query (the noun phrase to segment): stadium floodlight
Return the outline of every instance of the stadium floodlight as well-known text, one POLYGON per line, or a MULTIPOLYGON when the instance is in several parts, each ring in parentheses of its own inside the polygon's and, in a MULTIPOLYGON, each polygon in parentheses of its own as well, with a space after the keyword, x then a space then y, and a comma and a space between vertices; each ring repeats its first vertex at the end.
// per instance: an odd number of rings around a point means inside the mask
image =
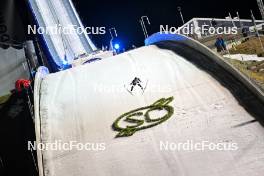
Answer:
POLYGON ((120 48, 120 46, 117 42, 115 45, 114 43, 114 48, 117 50, 121 49, 120 48))
POLYGON ((63 62, 63 65, 67 65, 69 63, 65 60, 61 61, 63 62))

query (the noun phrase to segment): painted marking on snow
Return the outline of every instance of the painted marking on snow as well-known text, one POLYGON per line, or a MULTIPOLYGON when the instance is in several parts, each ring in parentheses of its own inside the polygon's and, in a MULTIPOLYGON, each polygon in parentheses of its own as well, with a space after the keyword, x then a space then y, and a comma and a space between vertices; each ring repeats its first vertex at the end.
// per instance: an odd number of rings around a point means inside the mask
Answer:
POLYGON ((174 108, 168 104, 173 101, 174 97, 170 97, 168 98, 162 98, 150 105, 145 107, 138 108, 136 109, 123 114, 123 115, 119 116, 113 124, 112 127, 114 130, 120 132, 115 136, 118 137, 126 137, 131 136, 136 132, 145 129, 150 128, 162 123, 167 120, 172 116, 174 112, 174 108), (163 110, 167 111, 167 113, 161 117, 155 118, 151 118, 149 114, 150 114, 151 111, 161 111, 163 110), (122 127, 121 122, 125 123, 129 123, 132 125, 127 125, 126 127, 122 127), (141 112, 145 110, 145 113, 141 112))

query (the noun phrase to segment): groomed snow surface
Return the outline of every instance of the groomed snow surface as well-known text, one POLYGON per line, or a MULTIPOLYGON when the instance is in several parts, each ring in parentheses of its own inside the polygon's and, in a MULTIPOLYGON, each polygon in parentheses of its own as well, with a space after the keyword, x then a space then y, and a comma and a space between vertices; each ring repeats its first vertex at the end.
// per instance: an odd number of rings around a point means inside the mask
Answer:
POLYGON ((228 54, 223 56, 225 57, 237 60, 244 61, 263 61, 264 59, 264 57, 259 57, 256 55, 240 54, 228 54))
POLYGON ((51 143, 57 140, 63 142, 76 141, 80 143, 105 143, 105 150, 81 151, 74 150, 70 151, 56 150, 41 151, 42 158, 40 167, 45 171, 39 175, 53 176, 144 176, 262 176, 264 172, 264 129, 238 102, 230 92, 214 78, 207 73, 174 52, 164 49, 160 49, 156 46, 147 46, 96 62, 49 75, 42 80, 40 92, 40 118, 36 125, 40 128, 41 132, 37 136, 42 143, 51 143), (137 132, 132 137, 115 138, 117 132, 112 130, 111 125, 120 115, 137 108, 149 105, 161 98, 165 98, 174 96, 174 100, 171 104, 174 108, 174 114, 170 119, 157 126, 137 132), (198 142, 207 141, 214 143, 234 143, 238 145, 238 150, 223 151, 206 149, 202 151, 194 150, 160 150, 160 143, 185 143, 189 141, 198 142), (144 85, 148 81, 145 93, 141 93, 140 89, 136 87, 134 97, 125 89, 135 77, 139 77, 144 85))

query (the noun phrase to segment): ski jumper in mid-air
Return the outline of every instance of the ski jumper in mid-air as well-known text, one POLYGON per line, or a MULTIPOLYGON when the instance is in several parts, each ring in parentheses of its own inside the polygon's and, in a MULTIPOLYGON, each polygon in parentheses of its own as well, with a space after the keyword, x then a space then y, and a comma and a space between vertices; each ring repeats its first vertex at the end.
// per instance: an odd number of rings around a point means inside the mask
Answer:
POLYGON ((136 76, 130 84, 131 86, 131 92, 132 92, 135 86, 139 86, 143 91, 143 88, 140 83, 141 83, 141 80, 138 78, 136 76))

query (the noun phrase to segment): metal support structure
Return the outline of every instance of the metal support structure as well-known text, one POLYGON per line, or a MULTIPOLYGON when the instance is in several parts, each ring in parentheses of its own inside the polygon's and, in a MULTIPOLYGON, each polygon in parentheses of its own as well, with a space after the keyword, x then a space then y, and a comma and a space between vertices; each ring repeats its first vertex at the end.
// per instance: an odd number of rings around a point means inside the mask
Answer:
POLYGON ((239 20, 240 28, 243 28, 243 25, 240 19, 239 12, 236 12, 238 20, 239 20))
POLYGON ((145 40, 147 37, 147 35, 144 27, 141 19, 139 21, 142 28, 144 35, 145 40))
POLYGON ((229 13, 229 17, 231 21, 233 26, 236 27, 232 17, 230 11, 229 13))
POLYGON ((181 9, 180 5, 179 7, 178 5, 177 10, 179 11, 180 15, 183 25, 185 24, 185 23, 181 9))
POLYGON ((264 19, 264 8, 263 1, 261 0, 257 0, 257 2, 260 12, 262 19, 263 21, 264 19))
POLYGON ((109 30, 111 37, 112 38, 117 37, 117 33, 115 27, 111 28, 109 30), (112 31, 113 29, 115 36, 113 36, 112 31))
POLYGON ((148 34, 147 30, 144 20, 145 18, 147 22, 149 26, 150 25, 152 24, 150 22, 148 16, 141 16, 140 21, 141 26, 144 34, 145 38, 148 38, 148 34))
POLYGON ((264 48, 262 42, 258 31, 257 28, 254 15, 252 11, 253 10, 250 10, 252 19, 254 24, 255 31, 260 43, 262 51, 264 52, 264 48))
POLYGON ((115 51, 114 50, 113 45, 113 43, 112 43, 114 38, 118 36, 116 31, 115 27, 112 28, 111 29, 110 27, 109 32, 111 36, 110 44, 111 50, 115 51), (114 35, 113 36, 112 31, 114 31, 114 35))
POLYGON ((2 169, 3 171, 4 167, 4 163, 1 157, 0 155, 0 174, 2 169))

